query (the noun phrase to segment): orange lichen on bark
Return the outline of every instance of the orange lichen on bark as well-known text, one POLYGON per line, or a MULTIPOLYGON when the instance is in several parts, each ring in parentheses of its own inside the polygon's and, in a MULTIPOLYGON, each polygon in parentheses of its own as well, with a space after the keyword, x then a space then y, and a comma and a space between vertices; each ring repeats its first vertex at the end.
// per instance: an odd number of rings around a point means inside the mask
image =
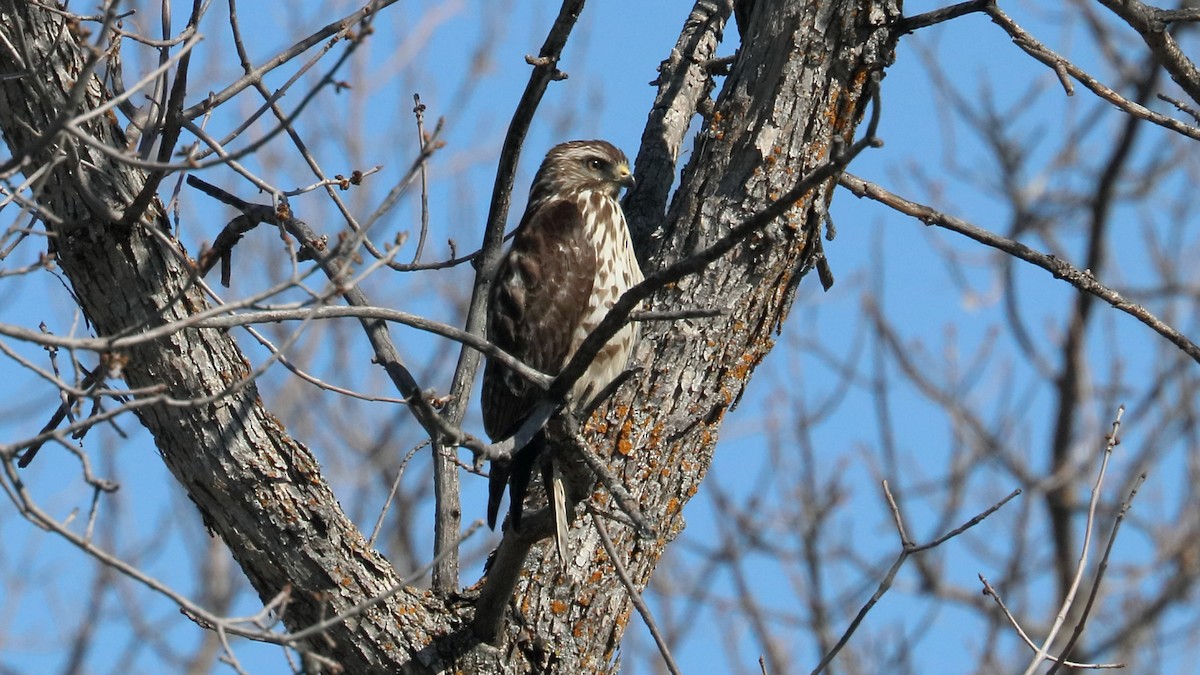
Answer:
POLYGON ((620 616, 616 619, 615 623, 621 630, 623 632, 627 626, 630 616, 630 612, 627 608, 626 610, 622 612, 620 616))
POLYGON ((628 456, 633 452, 634 448, 631 439, 633 425, 633 421, 631 417, 625 416, 617 442, 616 447, 617 452, 623 456, 628 456))
POLYGON ((873 66, 869 68, 860 68, 855 72, 854 79, 854 85, 856 90, 863 91, 867 82, 871 75, 875 70, 873 66))
POLYGON ((733 368, 731 373, 734 378, 739 381, 745 381, 749 376, 751 371, 759 360, 752 352, 747 352, 741 357, 733 368))
POLYGON ((645 447, 649 449, 654 449, 659 447, 662 436, 665 430, 665 424, 661 421, 657 421, 651 428, 646 442, 645 447))
POLYGON ((623 456, 629 456, 633 450, 632 444, 626 436, 622 436, 618 441, 616 446, 617 452, 623 456))
POLYGON ((708 132, 711 137, 717 140, 723 140, 725 133, 721 126, 724 119, 724 114, 720 111, 715 111, 712 115, 709 124, 709 128, 708 132))
POLYGON ((823 116, 830 125, 837 128, 840 117, 840 101, 843 91, 837 87, 833 87, 826 98, 826 104, 822 112, 823 116))

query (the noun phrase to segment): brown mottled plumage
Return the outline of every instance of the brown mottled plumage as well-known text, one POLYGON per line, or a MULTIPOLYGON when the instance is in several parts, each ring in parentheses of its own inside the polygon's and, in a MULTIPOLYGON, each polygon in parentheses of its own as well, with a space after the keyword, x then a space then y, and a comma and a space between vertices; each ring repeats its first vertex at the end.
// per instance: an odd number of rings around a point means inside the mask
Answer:
MULTIPOLYGON (((626 157, 615 146, 603 141, 573 141, 552 147, 535 176, 527 206, 510 248, 500 263, 491 291, 487 328, 489 340, 541 372, 557 374, 621 295, 642 279, 618 197, 621 187, 633 185, 626 157)), ((482 399, 485 430, 494 441, 514 435, 543 392, 497 362, 489 360, 484 373, 482 399)), ((539 434, 509 462, 493 462, 490 468, 488 522, 494 528, 505 485, 509 485, 511 526, 519 529, 523 500, 536 460, 545 447, 544 434, 539 434)), ((574 405, 582 406, 623 371, 636 338, 636 329, 628 324, 607 344, 572 389, 574 405)), ((565 555, 564 505, 555 503, 560 555, 565 555)))

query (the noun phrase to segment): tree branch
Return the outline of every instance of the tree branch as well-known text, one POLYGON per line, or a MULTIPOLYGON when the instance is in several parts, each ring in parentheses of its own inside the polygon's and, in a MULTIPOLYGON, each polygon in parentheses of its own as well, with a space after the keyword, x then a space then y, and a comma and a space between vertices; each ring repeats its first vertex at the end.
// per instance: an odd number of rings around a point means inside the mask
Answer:
MULTIPOLYGON (((465 333, 484 335, 488 297, 495 268, 499 262, 516 170, 524 142, 534 115, 550 82, 565 79, 566 75, 557 69, 557 65, 567 41, 584 6, 584 0, 564 0, 537 58, 526 58, 534 68, 509 125, 500 156, 481 247, 474 260, 476 272, 464 326, 465 333)), ((460 425, 466 413, 468 398, 474 384, 480 361, 480 354, 476 350, 464 348, 460 351, 449 392, 449 402, 444 413, 446 421, 451 427, 460 425)), ((457 490, 448 491, 444 473, 457 470, 448 457, 435 463, 435 490, 438 513, 445 511, 443 504, 457 503, 457 490)), ((454 446, 462 444, 457 439, 434 437, 434 453, 451 453, 454 446)), ((454 533, 438 524, 435 535, 435 550, 440 552, 454 533)), ((449 590, 457 585, 456 574, 453 583, 446 578, 437 587, 441 590, 449 590)))
POLYGON ((927 225, 933 225, 958 233, 1050 272, 1057 279, 1061 279, 1083 292, 1092 294, 1119 310, 1137 319, 1165 338, 1194 360, 1200 363, 1200 347, 1174 328, 1161 320, 1143 307, 1127 300, 1118 292, 1100 283, 1087 271, 1081 271, 1056 256, 1042 253, 1014 240, 1003 237, 955 217, 944 214, 929 207, 908 200, 881 187, 850 174, 843 174, 838 182, 859 197, 867 197, 920 220, 927 225))

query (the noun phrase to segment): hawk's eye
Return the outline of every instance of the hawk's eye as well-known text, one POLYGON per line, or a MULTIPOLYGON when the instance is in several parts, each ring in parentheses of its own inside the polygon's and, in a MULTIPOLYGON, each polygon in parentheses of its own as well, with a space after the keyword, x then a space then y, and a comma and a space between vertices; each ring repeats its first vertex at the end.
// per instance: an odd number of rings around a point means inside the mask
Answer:
POLYGON ((600 171, 606 168, 608 162, 598 157, 591 157, 586 162, 588 167, 593 170, 600 171))

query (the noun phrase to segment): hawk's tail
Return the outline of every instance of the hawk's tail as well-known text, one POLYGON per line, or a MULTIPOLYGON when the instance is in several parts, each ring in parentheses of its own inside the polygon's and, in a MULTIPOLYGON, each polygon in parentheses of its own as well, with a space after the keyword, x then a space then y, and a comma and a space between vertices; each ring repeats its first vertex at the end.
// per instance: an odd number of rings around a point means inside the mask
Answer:
POLYGON ((488 487, 489 495, 487 510, 487 519, 489 527, 494 530, 496 525, 500 505, 509 475, 509 461, 492 461, 489 470, 489 483, 488 487))
POLYGON ((519 530, 523 507, 523 503, 537 458, 541 455, 545 447, 545 433, 539 432, 527 445, 517 451, 510 462, 493 461, 489 472, 489 491, 488 518, 489 526, 494 530, 505 485, 509 487, 509 513, 510 525, 514 531, 519 530))
POLYGON ((551 467, 546 482, 554 518, 555 530, 555 541, 559 557, 560 564, 565 570, 569 551, 567 508, 564 481, 558 462, 551 458, 546 463, 551 467))

